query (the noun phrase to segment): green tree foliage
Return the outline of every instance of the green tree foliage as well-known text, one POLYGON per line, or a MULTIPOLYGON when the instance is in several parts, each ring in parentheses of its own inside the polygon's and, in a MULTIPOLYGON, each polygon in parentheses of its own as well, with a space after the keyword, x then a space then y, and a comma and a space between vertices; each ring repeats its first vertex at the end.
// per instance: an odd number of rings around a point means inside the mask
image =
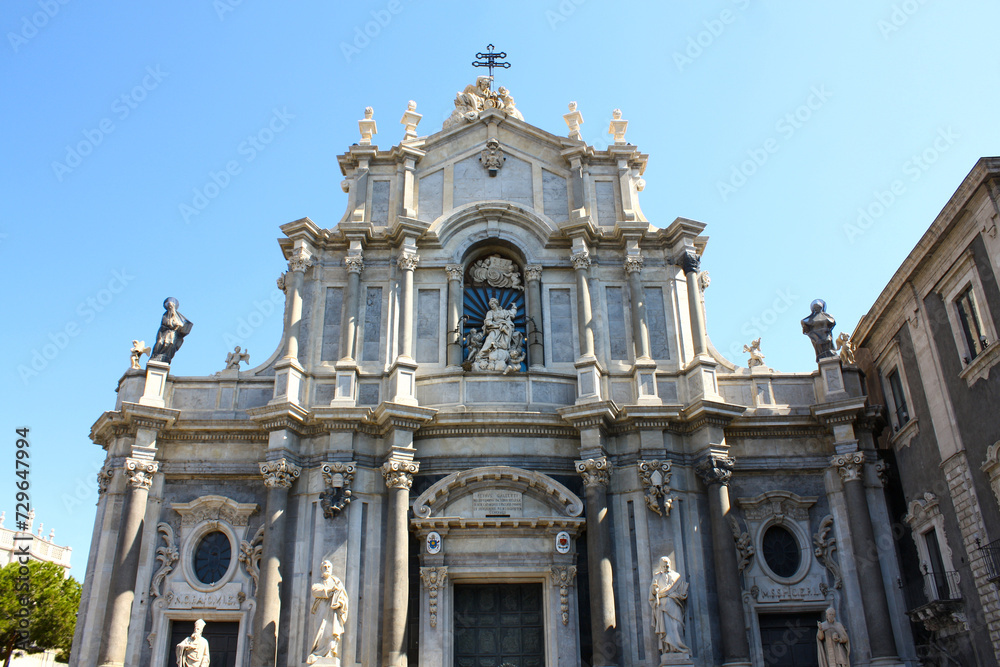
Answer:
POLYGON ((27 629, 29 641, 24 648, 31 653, 53 648, 60 651, 59 660, 67 660, 74 632, 81 593, 81 585, 72 578, 64 578, 62 568, 56 564, 31 560, 27 564, 28 575, 22 573, 20 563, 14 562, 0 569, 0 657, 4 666, 8 665, 13 650, 20 647, 19 625, 23 615, 22 609, 27 607, 27 629))

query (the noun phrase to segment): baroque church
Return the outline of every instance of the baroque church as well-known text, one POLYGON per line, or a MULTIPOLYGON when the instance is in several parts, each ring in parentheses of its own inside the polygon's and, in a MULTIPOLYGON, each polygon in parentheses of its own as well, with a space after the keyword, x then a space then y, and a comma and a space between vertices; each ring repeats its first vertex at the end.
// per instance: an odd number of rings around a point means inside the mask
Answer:
POLYGON ((748 366, 736 366, 714 349, 705 326, 704 223, 683 218, 649 221, 639 206, 648 156, 626 140, 627 122, 616 109, 608 126, 614 142, 600 151, 581 140, 582 112, 571 103, 562 137, 525 121, 508 91, 482 76, 456 96, 453 115, 423 135, 415 103, 408 104, 397 136, 380 148, 372 109, 359 121, 360 139, 338 157, 348 204, 341 221, 325 229, 306 217, 282 226, 279 246, 289 268, 277 280, 286 297, 282 339, 270 359, 249 369, 237 347, 221 372, 197 377, 170 374, 170 362, 191 328, 175 299, 168 299, 154 349, 133 348, 133 367, 120 378, 115 405, 95 422, 90 437, 107 452, 71 663, 78 667, 197 665, 229 666, 462 667, 917 665, 894 549, 876 437, 883 409, 869 403, 867 383, 846 342, 838 355, 831 339, 832 319, 818 300, 802 322, 818 359, 814 373, 775 373, 752 347, 748 366))

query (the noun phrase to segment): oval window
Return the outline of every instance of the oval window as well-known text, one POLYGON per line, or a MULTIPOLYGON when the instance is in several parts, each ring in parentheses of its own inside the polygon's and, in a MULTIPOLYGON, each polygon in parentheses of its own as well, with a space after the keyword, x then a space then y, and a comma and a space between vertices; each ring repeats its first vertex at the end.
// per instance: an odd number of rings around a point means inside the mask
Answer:
POLYGON ((208 534, 200 541, 195 551, 194 571, 199 581, 205 584, 210 585, 217 583, 229 569, 232 553, 230 541, 226 534, 220 531, 216 531, 208 534))
POLYGON ((801 551, 797 540, 791 532, 780 526, 771 526, 765 532, 762 539, 762 552, 764 560, 773 573, 782 578, 790 578, 797 572, 801 563, 801 551))

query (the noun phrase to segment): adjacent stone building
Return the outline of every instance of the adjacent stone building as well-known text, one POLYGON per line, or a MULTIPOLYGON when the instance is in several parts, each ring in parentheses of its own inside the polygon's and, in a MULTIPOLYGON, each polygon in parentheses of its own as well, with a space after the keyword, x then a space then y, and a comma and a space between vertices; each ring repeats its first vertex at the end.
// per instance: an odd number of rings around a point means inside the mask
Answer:
POLYGON ((996 237, 1000 203, 1000 158, 983 158, 978 162, 888 284, 853 334, 867 374, 872 403, 885 405, 887 425, 878 442, 888 466, 889 512, 900 560, 908 614, 915 624, 917 644, 930 665, 996 665, 1000 649, 1000 424, 1000 374, 995 369, 1000 357, 997 333, 1000 329, 1000 240, 996 237))
MULTIPOLYGON (((714 350, 706 330, 703 294, 710 281, 700 265, 706 225, 689 219, 647 221, 639 204, 647 156, 626 140, 627 122, 618 110, 609 116, 613 144, 600 151, 581 140, 576 104, 564 115, 569 136, 556 136, 524 120, 507 91, 484 77, 457 95, 453 117, 422 137, 415 103, 408 105, 392 146, 379 148, 372 109, 359 122, 361 138, 338 157, 349 204, 342 220, 326 228, 306 218, 284 225, 280 247, 289 268, 278 280, 286 296, 283 336, 274 355, 255 368, 242 368, 238 349, 214 376, 171 376, 168 362, 186 330, 175 304, 169 304, 153 360, 121 377, 115 406, 95 422, 91 438, 107 451, 72 665, 175 665, 174 647, 204 618, 214 665, 485 666, 817 665, 817 626, 834 610, 825 634, 849 651, 854 665, 916 665, 916 654, 894 550, 893 508, 887 504, 876 437, 884 411, 864 394, 873 377, 819 349, 828 343, 816 321, 817 371, 804 374, 775 373, 754 353, 750 367, 737 367, 714 350)), ((979 474, 985 451, 960 474, 979 474)))
POLYGON ((33 510, 28 513, 27 525, 21 531, 4 526, 6 518, 6 512, 0 512, 0 567, 17 562, 20 554, 26 549, 32 559, 44 562, 51 562, 63 568, 65 576, 69 576, 72 548, 55 544, 55 530, 51 528, 47 536, 43 535, 44 526, 41 522, 35 530, 34 525, 35 514, 33 510), (38 534, 32 534, 36 529, 38 534))

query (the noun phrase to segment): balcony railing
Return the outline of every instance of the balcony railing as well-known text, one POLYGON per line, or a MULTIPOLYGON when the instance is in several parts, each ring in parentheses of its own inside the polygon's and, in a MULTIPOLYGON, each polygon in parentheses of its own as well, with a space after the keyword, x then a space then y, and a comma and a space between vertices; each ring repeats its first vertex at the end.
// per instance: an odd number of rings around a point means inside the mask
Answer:
POLYGON ((961 599, 959 584, 959 572, 929 572, 925 573, 915 580, 900 583, 906 603, 907 610, 913 610, 935 601, 948 601, 961 599))
POLYGON ((988 544, 979 546, 979 550, 987 569, 987 576, 989 580, 994 583, 1000 581, 1000 540, 996 540, 988 544))

